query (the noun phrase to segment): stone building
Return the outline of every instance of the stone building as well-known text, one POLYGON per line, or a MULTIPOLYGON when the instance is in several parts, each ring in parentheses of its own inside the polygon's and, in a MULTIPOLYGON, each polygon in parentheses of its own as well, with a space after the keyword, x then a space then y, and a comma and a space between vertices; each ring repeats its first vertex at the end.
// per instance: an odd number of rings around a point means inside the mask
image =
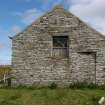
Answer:
POLYGON ((12 84, 17 85, 28 85, 45 86, 50 84, 54 82, 60 86, 65 86, 75 82, 84 82, 91 83, 104 84, 105 82, 105 37, 95 30, 83 22, 77 17, 63 8, 64 7, 56 6, 53 10, 47 13, 38 19, 34 22, 22 32, 12 38, 12 74, 13 78, 12 80, 12 84))

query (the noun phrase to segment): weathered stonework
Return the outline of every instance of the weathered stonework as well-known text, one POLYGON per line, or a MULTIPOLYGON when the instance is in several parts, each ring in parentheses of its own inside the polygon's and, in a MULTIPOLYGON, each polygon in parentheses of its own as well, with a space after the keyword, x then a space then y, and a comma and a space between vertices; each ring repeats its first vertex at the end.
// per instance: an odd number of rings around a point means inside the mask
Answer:
POLYGON ((31 85, 44 86, 54 82, 61 86, 64 85, 69 85, 70 83, 77 82, 77 81, 81 82, 85 81, 91 83, 91 82, 100 84, 104 84, 105 82, 105 37, 91 28, 75 16, 70 13, 61 7, 55 7, 52 11, 47 13, 34 22, 25 30, 17 35, 13 37, 12 42, 12 75, 14 79, 12 80, 12 84, 17 85, 31 85), (52 54, 52 36, 68 36, 69 38, 69 55, 67 58, 53 57, 52 54))

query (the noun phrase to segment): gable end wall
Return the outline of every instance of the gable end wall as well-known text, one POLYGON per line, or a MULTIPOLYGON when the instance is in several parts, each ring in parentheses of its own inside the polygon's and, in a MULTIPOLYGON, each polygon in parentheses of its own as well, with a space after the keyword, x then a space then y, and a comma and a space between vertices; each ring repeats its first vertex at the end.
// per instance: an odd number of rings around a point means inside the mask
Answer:
POLYGON ((105 81, 105 39, 95 31, 86 25, 73 15, 71 14, 66 13, 65 9, 60 9, 58 8, 40 18, 36 23, 34 23, 27 29, 14 38, 12 42, 12 71, 12 75, 14 78, 12 82, 13 84, 18 85, 34 85, 41 86, 50 84, 55 81, 58 85, 68 85, 71 83, 79 81, 81 82, 85 81, 90 82, 101 84, 103 84, 105 81), (69 39, 69 57, 64 59, 62 58, 54 58, 52 55, 52 36, 57 36, 62 35, 68 35, 69 39), (85 53, 89 52, 92 54, 87 54, 85 53), (90 65, 90 68, 87 66, 90 65), (95 56, 93 54, 94 52, 95 56), (84 66, 81 65, 86 65, 84 66))

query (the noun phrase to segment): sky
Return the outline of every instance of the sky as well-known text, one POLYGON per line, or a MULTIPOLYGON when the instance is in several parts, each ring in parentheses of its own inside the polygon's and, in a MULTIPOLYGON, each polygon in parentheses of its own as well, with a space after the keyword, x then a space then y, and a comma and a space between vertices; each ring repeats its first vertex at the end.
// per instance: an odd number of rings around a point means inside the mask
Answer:
POLYGON ((34 21, 56 5, 63 5, 66 9, 74 14, 89 25, 94 28, 98 31, 105 35, 105 0, 0 0, 0 65, 11 64, 11 52, 12 54, 11 45, 11 41, 8 37, 8 36, 12 36, 11 37, 15 35, 19 32, 21 31, 34 21))

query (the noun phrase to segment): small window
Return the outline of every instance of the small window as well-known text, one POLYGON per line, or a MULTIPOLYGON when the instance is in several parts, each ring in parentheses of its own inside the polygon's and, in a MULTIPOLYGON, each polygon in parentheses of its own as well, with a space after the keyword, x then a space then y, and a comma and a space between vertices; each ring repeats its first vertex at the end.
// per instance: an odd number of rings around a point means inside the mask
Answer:
POLYGON ((53 36, 53 56, 60 57, 67 57, 68 55, 68 36, 53 36))
POLYGON ((67 42, 68 38, 67 36, 53 36, 53 47, 58 48, 63 48, 67 47, 67 44, 68 40, 67 42))

